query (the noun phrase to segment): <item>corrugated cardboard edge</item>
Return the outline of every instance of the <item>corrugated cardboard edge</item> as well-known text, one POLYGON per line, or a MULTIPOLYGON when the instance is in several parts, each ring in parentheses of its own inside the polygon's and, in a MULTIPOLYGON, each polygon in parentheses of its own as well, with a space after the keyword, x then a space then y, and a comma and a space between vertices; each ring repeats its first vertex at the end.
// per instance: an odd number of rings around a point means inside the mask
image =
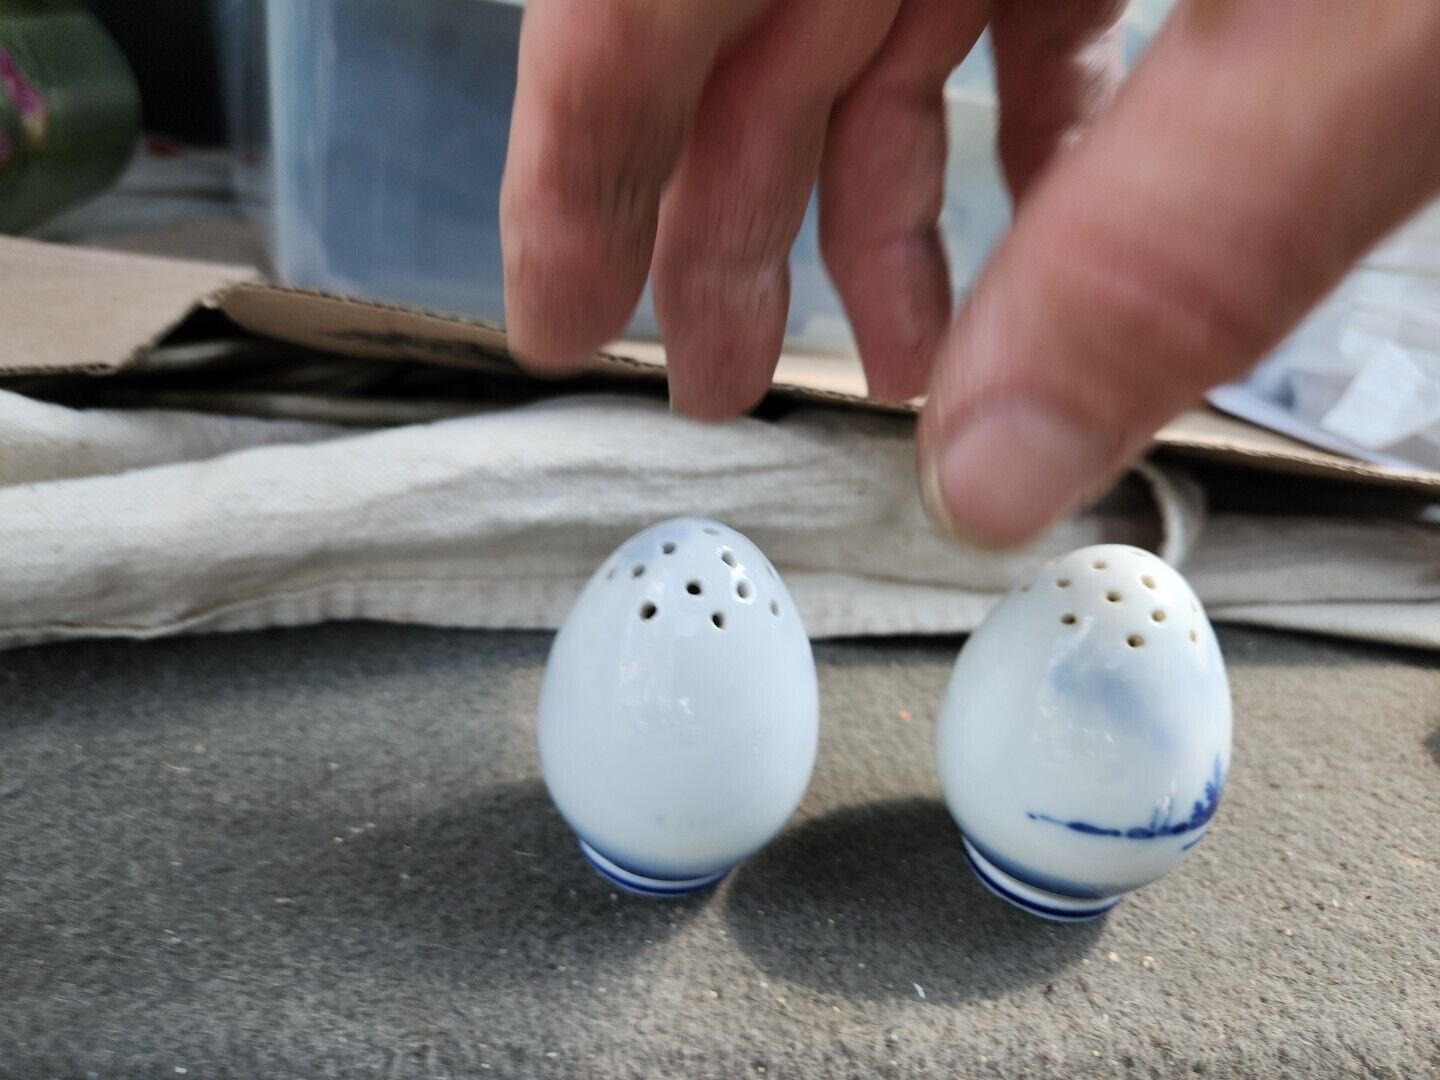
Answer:
MULTIPOLYGON (((255 334, 329 352, 379 359, 407 359, 514 375, 524 374, 509 354, 504 330, 480 321, 392 304, 270 284, 242 284, 225 290, 208 301, 238 325, 255 334)), ((858 367, 843 358, 783 357, 772 393, 782 397, 904 415, 914 412, 913 406, 887 404, 866 399, 858 367), (848 380, 847 371, 853 367, 856 379, 848 380)), ((657 345, 624 341, 596 353, 589 362, 590 371, 657 384, 665 379, 664 355, 657 345)))
MULTIPOLYGON (((508 355, 503 329, 477 321, 400 306, 272 285, 242 284, 224 290, 211 301, 238 325, 254 333, 331 352, 379 358, 405 358, 516 374, 518 369, 508 355)), ((1157 449, 1221 464, 1288 474, 1377 485, 1440 496, 1440 473, 1377 466, 1320 450, 1205 407, 1182 415, 1156 435, 1157 449)), ((864 378, 858 362, 842 358, 785 355, 777 370, 773 394, 789 399, 903 415, 916 412, 918 404, 892 405, 866 399, 864 378)), ((664 380, 664 351, 653 343, 619 342, 594 355, 590 367, 597 372, 649 381, 664 380)))
POLYGON ((1372 464, 1325 451, 1230 416, 1207 406, 1185 413, 1156 434, 1156 447, 1198 460, 1321 479, 1357 482, 1400 489, 1440 499, 1440 473, 1417 469, 1402 469, 1372 464))
POLYGON ((77 372, 106 373, 121 369, 172 332, 194 309, 199 299, 237 283, 256 278, 252 268, 66 246, 0 235, 0 375, 26 375, 77 372))
MULTIPOLYGON (((254 268, 46 243, 0 236, 0 375, 118 372, 161 341, 201 305, 221 311, 241 328, 259 335, 344 355, 415 360, 525 377, 509 355, 502 329, 472 320, 405 307, 261 283, 254 268)), ((1156 436, 1158 449, 1228 465, 1403 489, 1434 497, 1440 496, 1440 473, 1376 466, 1321 450, 1204 408, 1180 417, 1156 436)), ((917 405, 892 405, 868 400, 859 363, 841 358, 788 355, 781 360, 773 393, 778 398, 893 414, 913 414, 917 405)), ((619 343, 596 354, 590 368, 609 376, 656 382, 664 379, 664 352, 653 343, 619 343)))

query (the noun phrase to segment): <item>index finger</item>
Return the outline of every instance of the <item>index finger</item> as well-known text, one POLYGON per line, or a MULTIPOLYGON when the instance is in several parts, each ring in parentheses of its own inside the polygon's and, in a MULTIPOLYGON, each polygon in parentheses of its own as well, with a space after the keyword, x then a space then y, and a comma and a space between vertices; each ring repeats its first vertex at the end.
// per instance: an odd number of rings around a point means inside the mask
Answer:
POLYGON ((511 346, 520 360, 542 370, 565 371, 623 330, 644 287, 655 239, 660 195, 678 159, 703 88, 718 55, 772 0, 737 0, 713 4, 698 0, 531 0, 522 25, 517 86, 501 201, 501 234, 505 274, 507 327, 511 346))

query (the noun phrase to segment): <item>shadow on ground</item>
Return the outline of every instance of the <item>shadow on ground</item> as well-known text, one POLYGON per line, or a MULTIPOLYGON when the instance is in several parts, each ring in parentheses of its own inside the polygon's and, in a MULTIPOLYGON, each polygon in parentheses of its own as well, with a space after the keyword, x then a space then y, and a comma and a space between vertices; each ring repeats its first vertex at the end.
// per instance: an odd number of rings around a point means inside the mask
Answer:
MULTIPOLYGON (((589 869, 539 779, 487 785, 470 799, 366 832, 352 844, 338 844, 304 866, 290 866, 273 882, 275 890, 289 897, 297 914, 341 929, 345 941, 362 943, 362 950, 425 957, 428 977, 465 987, 486 981, 502 985, 603 977, 627 968, 637 954, 661 944, 710 900, 706 897, 667 903, 645 902, 618 893, 589 869)), ((318 963, 335 957, 335 935, 294 934, 292 949, 316 948, 318 963)))
MULTIPOLYGON (((463 987, 481 980, 495 984, 567 985, 571 978, 602 981, 629 967, 639 953, 660 945, 707 905, 721 903, 729 938, 774 978, 847 998, 952 1000, 999 996, 1020 986, 1046 982, 1090 952, 1104 924, 1055 925, 1015 911, 983 890, 965 865, 957 831, 941 803, 920 799, 849 808, 796 825, 736 871, 717 895, 663 903, 618 895, 586 866, 539 780, 490 785, 472 800, 369 834, 349 849, 340 844, 303 868, 292 866, 274 887, 291 896, 298 915, 330 925, 364 952, 376 949, 425 956, 429 976, 463 987)), ((297 933, 290 949, 321 948, 315 962, 336 962, 336 936, 297 933)))
POLYGON ((1047 981, 1091 951, 1104 921, 1073 925, 1052 924, 1021 913, 991 896, 970 874, 953 821, 939 801, 912 799, 843 809, 798 825, 738 870, 728 889, 727 914, 732 936, 761 967, 777 976, 845 997, 951 999, 997 996, 1021 986, 1047 981))

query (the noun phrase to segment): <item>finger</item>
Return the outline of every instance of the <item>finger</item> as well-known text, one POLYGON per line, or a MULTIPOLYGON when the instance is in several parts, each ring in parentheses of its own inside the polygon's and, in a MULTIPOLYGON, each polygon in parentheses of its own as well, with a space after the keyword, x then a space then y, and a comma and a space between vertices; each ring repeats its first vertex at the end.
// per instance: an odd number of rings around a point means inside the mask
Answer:
POLYGON ((871 395, 900 401, 922 392, 931 362, 951 312, 950 281, 938 223, 943 204, 946 149, 944 82, 977 41, 988 15, 988 0, 906 0, 881 52, 837 106, 831 118, 821 177, 821 242, 827 268, 845 306, 863 360, 871 395))
POLYGON ((1116 25, 1128 0, 998 0, 990 28, 994 48, 999 114, 998 147, 1007 182, 1017 202, 1060 146, 1111 100, 1120 81, 1122 56, 1116 25))
POLYGON ((1369 246, 1419 206, 1440 182, 1440 96, 1432 92, 1436 56, 1440 54, 1440 6, 1421 0, 1376 6, 1333 0, 1278 5, 1265 0, 1214 0, 1186 4, 1151 46, 1139 70, 1084 140, 1051 165, 1028 196, 1013 229, 947 337, 922 420, 919 451, 923 491, 933 516, 958 534, 997 547, 1030 539, 1142 450, 1156 429, 1214 385, 1241 373, 1277 342, 1369 246))
POLYGON ((657 312, 666 346, 673 406, 679 411, 702 418, 724 418, 749 408, 768 388, 782 346, 789 304, 789 256, 815 182, 831 108, 844 87, 857 76, 884 38, 900 0, 790 0, 774 9, 717 68, 704 94, 691 137, 663 202, 653 278, 657 312))
POLYGON ((508 339, 517 356, 535 368, 558 371, 577 366, 592 350, 621 333, 639 298, 650 263, 661 191, 678 157, 707 76, 718 54, 770 0, 739 0, 718 4, 695 0, 531 0, 522 26, 518 75, 501 205, 508 339))

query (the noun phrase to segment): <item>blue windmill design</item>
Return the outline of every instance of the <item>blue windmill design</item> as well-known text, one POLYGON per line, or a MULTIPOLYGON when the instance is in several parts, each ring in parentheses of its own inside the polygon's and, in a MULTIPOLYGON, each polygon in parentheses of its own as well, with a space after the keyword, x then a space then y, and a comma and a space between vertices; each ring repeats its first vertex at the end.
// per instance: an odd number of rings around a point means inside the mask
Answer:
MULTIPOLYGON (((1194 802, 1189 816, 1178 822, 1172 820, 1172 811, 1168 802, 1163 813, 1157 806, 1148 824, 1140 826, 1118 827, 1099 825, 1081 820, 1067 820, 1032 811, 1026 814, 1029 819, 1063 827, 1082 834, 1133 840, 1152 840, 1167 837, 1180 836, 1200 830, 1211 820, 1218 809, 1225 780, 1218 754, 1213 762, 1211 778, 1205 784, 1203 795, 1194 802)), ((1184 846, 1188 848, 1198 841, 1199 837, 1184 846)))

